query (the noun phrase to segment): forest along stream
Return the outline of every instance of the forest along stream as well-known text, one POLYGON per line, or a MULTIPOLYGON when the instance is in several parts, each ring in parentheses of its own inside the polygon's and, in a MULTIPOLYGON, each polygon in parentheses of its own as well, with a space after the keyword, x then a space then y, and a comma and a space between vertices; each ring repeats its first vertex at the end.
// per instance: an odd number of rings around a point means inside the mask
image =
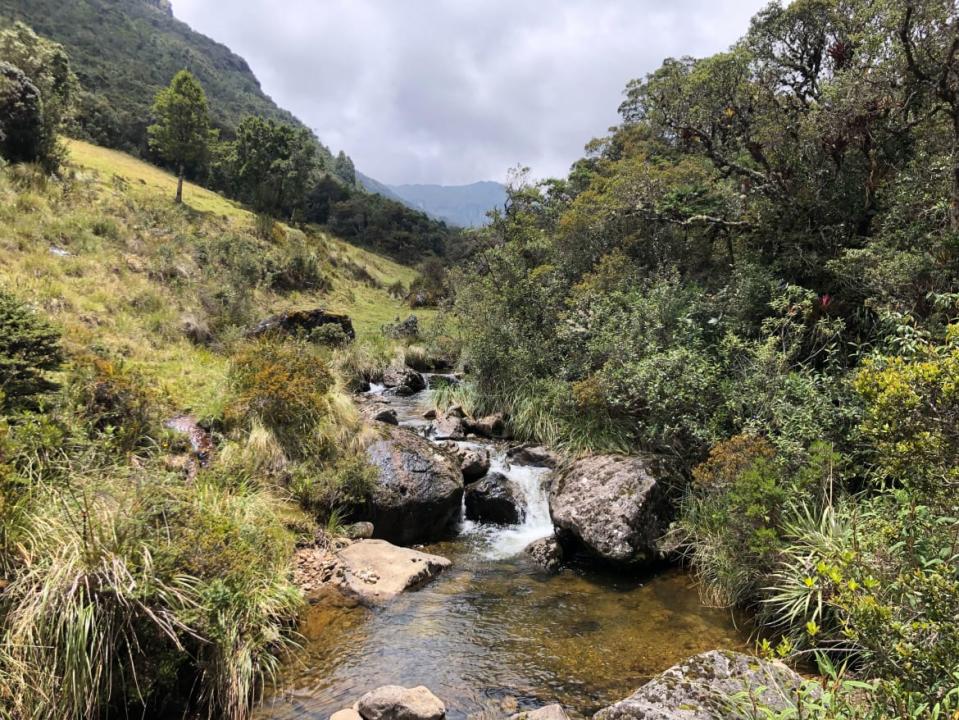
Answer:
MULTIPOLYGON (((727 611, 703 607, 690 577, 675 569, 651 576, 630 576, 621 570, 600 571, 576 566, 551 576, 521 553, 527 544, 552 532, 544 483, 546 468, 508 466, 504 447, 484 442, 493 457, 492 469, 502 472, 522 486, 528 505, 526 522, 514 527, 483 525, 462 520, 451 540, 427 546, 424 550, 451 558, 453 566, 423 588, 404 594, 380 610, 318 606, 306 612, 300 631, 305 638, 303 649, 279 678, 279 689, 260 709, 259 718, 325 718, 380 685, 427 686, 447 704, 448 718, 499 717, 552 702, 561 702, 572 714, 585 716, 624 697, 659 672, 696 653, 717 648, 742 649, 746 641, 727 611)), ((430 424, 422 418, 430 399, 427 391, 411 397, 389 399, 401 424, 423 432, 430 424)))

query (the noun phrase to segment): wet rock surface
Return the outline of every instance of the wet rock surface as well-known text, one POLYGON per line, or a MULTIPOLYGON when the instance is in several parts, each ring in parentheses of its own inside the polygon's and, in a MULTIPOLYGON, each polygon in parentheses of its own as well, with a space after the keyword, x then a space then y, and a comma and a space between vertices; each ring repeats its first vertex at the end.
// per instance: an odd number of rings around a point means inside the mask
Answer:
POLYGON ((658 559, 657 542, 666 529, 671 513, 664 488, 656 479, 652 463, 645 458, 610 455, 597 455, 576 460, 553 474, 549 495, 550 512, 560 540, 567 548, 586 551, 590 555, 606 562, 631 565, 650 564, 658 559))
POLYGON ((466 487, 465 496, 465 509, 467 519, 482 522, 501 524, 518 524, 524 519, 526 511, 522 493, 514 483, 501 473, 493 472, 466 487))
POLYGON ((803 678, 780 662, 763 660, 746 654, 726 651, 711 651, 693 657, 669 669, 639 689, 631 696, 596 713, 592 720, 723 720, 741 716, 732 705, 734 696, 746 692, 761 704, 775 711, 783 711, 791 706, 795 689, 800 686, 803 678))
POLYGON ((374 536, 403 546, 442 538, 459 513, 463 494, 462 474, 458 463, 452 455, 406 428, 381 425, 382 437, 366 449, 367 458, 378 470, 378 479, 369 501, 363 506, 355 509, 352 519, 373 522, 374 536))
POLYGON ((561 545, 555 535, 550 537, 542 538, 531 543, 524 549, 525 554, 545 569, 551 572, 556 572, 561 568, 564 561, 564 553, 561 545))

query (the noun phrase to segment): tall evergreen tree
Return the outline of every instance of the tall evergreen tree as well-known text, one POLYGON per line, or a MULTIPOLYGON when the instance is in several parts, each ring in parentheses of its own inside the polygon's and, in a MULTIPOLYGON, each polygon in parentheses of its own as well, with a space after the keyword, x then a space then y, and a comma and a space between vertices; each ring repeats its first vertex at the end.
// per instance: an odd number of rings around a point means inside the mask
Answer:
POLYGON ((207 99, 202 87, 190 71, 182 70, 174 77, 169 86, 158 93, 153 106, 153 112, 156 122, 148 128, 151 147, 166 161, 176 169, 178 177, 176 203, 182 202, 182 189, 185 172, 188 167, 195 167, 204 161, 208 152, 211 133, 207 99))

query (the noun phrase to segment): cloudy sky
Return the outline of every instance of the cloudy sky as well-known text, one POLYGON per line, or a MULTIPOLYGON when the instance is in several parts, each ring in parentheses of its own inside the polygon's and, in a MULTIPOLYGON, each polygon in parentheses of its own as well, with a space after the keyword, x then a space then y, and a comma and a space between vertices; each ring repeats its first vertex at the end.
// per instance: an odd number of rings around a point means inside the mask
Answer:
POLYGON ((617 119, 616 111, 627 81, 657 68, 665 56, 706 55, 726 48, 741 35, 764 0, 229 0, 173 0, 175 14, 194 28, 226 44, 248 60, 267 93, 311 127, 328 146, 351 154, 360 170, 383 182, 460 184, 484 179, 503 180, 509 167, 528 164, 538 177, 564 175, 589 139, 603 134, 617 119))

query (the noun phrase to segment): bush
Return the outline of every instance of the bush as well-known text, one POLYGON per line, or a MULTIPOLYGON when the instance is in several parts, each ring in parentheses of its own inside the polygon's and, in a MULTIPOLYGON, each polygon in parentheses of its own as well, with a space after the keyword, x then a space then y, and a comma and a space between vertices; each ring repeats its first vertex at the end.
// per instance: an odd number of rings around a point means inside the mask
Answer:
POLYGON ((42 158, 44 142, 44 125, 42 101, 39 90, 20 69, 5 62, 0 62, 0 156, 11 163, 34 162, 42 158))
POLYGON ((301 506, 319 516, 330 517, 334 512, 348 510, 363 504, 367 501, 377 481, 378 475, 377 469, 369 463, 363 454, 345 453, 334 462, 319 470, 312 467, 302 466, 294 472, 290 484, 290 491, 301 506))
POLYGON ((767 439, 752 435, 740 435, 713 447, 707 460, 693 471, 694 481, 688 489, 675 530, 676 536, 704 585, 704 592, 714 603, 726 605, 754 604, 763 597, 763 589, 785 546, 785 524, 791 504, 805 503, 817 508, 827 494, 838 458, 827 445, 817 445, 810 449, 809 458, 802 467, 790 468, 767 439))
POLYGON ((55 388, 47 374, 59 367, 62 360, 59 334, 47 323, 12 296, 0 290, 0 410, 9 411, 21 407, 34 405, 38 395, 55 388))
POLYGON ((295 459, 309 455, 311 444, 315 442, 314 429, 328 411, 328 392, 334 387, 334 378, 326 360, 308 342, 286 338, 267 338, 243 345, 231 361, 230 377, 233 399, 227 415, 229 419, 248 428, 255 422, 259 422, 273 433, 290 456, 295 459))

